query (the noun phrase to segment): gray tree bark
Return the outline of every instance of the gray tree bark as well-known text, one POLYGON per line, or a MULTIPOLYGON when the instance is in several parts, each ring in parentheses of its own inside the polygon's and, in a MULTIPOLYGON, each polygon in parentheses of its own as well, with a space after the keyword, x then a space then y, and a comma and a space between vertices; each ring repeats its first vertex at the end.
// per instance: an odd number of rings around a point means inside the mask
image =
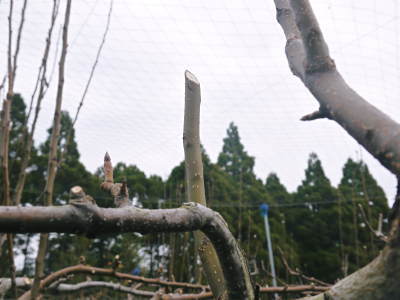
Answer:
POLYGON ((196 203, 186 203, 181 208, 173 209, 158 209, 154 210, 142 209, 130 206, 126 206, 122 208, 101 208, 89 201, 89 195, 81 198, 72 200, 71 205, 39 207, 22 207, 0 206, 0 232, 9 233, 51 233, 49 232, 83 234, 91 238, 99 235, 114 234, 126 232, 138 232, 142 234, 161 232, 182 232, 200 230, 210 239, 216 249, 227 285, 229 299, 252 299, 253 290, 248 284, 248 269, 243 263, 243 256, 234 237, 229 230, 225 221, 219 214, 208 208, 196 203))
MULTIPOLYGON (((183 143, 185 154, 185 168, 186 188, 187 198, 189 202, 195 202, 200 204, 206 206, 206 202, 202 158, 200 143, 200 131, 199 127, 200 119, 200 105, 201 101, 200 84, 196 77, 187 70, 185 73, 185 107, 184 120, 183 143)), ((228 295, 226 292, 226 285, 223 272, 216 252, 213 246, 203 232, 199 231, 195 231, 196 246, 198 250, 207 278, 215 298, 220 299, 226 299, 228 295)), ((247 286, 246 290, 250 292, 253 291, 249 274, 247 270, 245 281, 237 284, 244 284, 247 286)), ((240 263, 241 263, 244 269, 248 267, 242 254, 240 263)), ((246 296, 250 299, 254 298, 253 293, 246 296)), ((238 244, 235 242, 238 249, 237 253, 241 254, 238 244)))
MULTIPOLYGON (((334 61, 330 58, 328 48, 308 0, 275 0, 277 11, 277 19, 283 30, 286 37, 286 55, 293 74, 300 78, 317 100, 320 106, 318 110, 302 118, 302 120, 313 120, 321 118, 326 118, 334 120, 340 125, 384 166, 394 174, 398 176, 400 172, 400 125, 369 103, 348 86, 336 68, 334 61)), ((371 263, 335 284, 329 291, 309 299, 363 299, 367 300, 386 299, 400 299, 400 286, 397 279, 400 275, 400 258, 399 217, 398 204, 400 200, 398 192, 392 214, 392 226, 386 247, 371 263)))

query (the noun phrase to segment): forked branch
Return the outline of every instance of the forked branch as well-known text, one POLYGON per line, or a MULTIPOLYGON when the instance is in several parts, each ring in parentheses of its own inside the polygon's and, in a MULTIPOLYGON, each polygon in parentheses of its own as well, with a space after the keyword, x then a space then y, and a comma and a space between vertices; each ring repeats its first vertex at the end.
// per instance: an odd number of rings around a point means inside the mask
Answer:
MULTIPOLYGON (((308 0, 275 0, 277 11, 277 18, 287 38, 286 53, 292 72, 301 79, 320 104, 319 114, 330 118, 339 124, 358 142, 362 145, 389 170, 396 175, 400 175, 400 125, 368 102, 355 92, 343 79, 329 55, 329 50, 312 9, 308 0)), ((315 117, 316 113, 310 116, 315 117)))
POLYGON ((233 236, 222 217, 212 210, 199 204, 187 203, 180 208, 172 209, 158 209, 154 210, 144 209, 128 206, 121 208, 101 208, 91 202, 85 194, 81 199, 72 201, 70 205, 60 206, 34 207, 16 207, 4 206, 0 207, 0 231, 7 233, 51 233, 49 232, 83 234, 89 237, 93 237, 105 234, 114 234, 126 232, 138 232, 143 234, 161 232, 182 232, 198 230, 203 231, 213 244, 218 254, 227 284, 228 292, 230 299, 249 299, 253 291, 248 291, 248 285, 246 285, 247 270, 242 263, 243 257, 233 236))
MULTIPOLYGON (((346 84, 329 55, 329 50, 308 0, 275 0, 277 11, 277 19, 281 26, 287 39, 286 52, 290 67, 295 75, 299 77, 320 104, 320 113, 312 113, 306 119, 315 119, 321 115, 327 116, 342 126, 353 138, 367 149, 380 163, 397 176, 400 174, 400 125, 365 100, 346 84)), ((400 233, 399 202, 400 196, 398 192, 392 214, 392 226, 387 245, 374 261, 356 272, 338 282, 328 291, 323 294, 315 296, 311 299, 400 299, 400 290, 397 280, 400 274, 400 233)))

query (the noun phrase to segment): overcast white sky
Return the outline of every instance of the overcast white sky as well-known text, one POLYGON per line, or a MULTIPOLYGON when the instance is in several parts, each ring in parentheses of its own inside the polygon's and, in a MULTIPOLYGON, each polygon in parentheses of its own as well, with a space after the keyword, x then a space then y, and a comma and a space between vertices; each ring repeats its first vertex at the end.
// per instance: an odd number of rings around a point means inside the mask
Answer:
MULTIPOLYGON (((76 128, 77 139, 83 162, 91 172, 101 165, 105 151, 109 151, 114 162, 119 161, 135 164, 147 174, 157 174, 166 177, 174 166, 183 160, 182 135, 184 100, 184 70, 188 69, 200 79, 202 90, 201 126, 201 140, 212 160, 216 161, 229 122, 234 121, 239 127, 243 143, 249 154, 256 157, 255 171, 262 180, 271 172, 276 172, 291 192, 302 182, 309 152, 317 152, 329 177, 335 186, 341 178, 342 166, 348 157, 363 158, 390 198, 394 197, 395 179, 335 123, 327 120, 301 122, 298 118, 318 108, 317 103, 299 80, 290 73, 284 53, 284 36, 275 19, 275 8, 272 0, 196 0, 115 0, 109 35, 94 78, 76 128)), ((373 104, 398 121, 400 112, 399 57, 399 6, 396 0, 377 1, 373 0, 320 0, 311 1, 339 70, 352 87, 373 104)), ((63 108, 74 114, 82 94, 106 24, 109 2, 104 0, 73 1, 63 108)), ((52 1, 46 0, 29 1, 15 90, 28 99, 32 93, 48 27, 52 1)), ((0 4, 0 74, 6 72, 7 26, 8 1, 2 0, 0 4)), ((50 126, 55 102, 55 90, 51 89, 45 100, 36 137, 37 142, 43 141, 47 134, 45 130, 50 126)), ((59 22, 63 20, 65 1, 61 2, 59 22)), ((22 1, 18 0, 15 8, 17 20, 22 1)), ((58 79, 55 71, 53 83, 58 79)), ((60 27, 55 32, 56 39, 60 27)))

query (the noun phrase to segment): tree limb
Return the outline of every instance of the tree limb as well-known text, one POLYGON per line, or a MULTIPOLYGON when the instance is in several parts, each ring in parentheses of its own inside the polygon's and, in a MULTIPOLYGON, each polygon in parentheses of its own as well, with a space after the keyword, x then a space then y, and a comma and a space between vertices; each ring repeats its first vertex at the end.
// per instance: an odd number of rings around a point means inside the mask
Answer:
POLYGON ((359 203, 358 205, 359 209, 361 212, 362 217, 368 228, 377 238, 386 243, 388 240, 388 239, 382 232, 378 230, 374 230, 372 227, 372 226, 367 219, 365 212, 362 205, 359 203))
MULTIPOLYGON (((12 59, 12 24, 13 8, 14 4, 13 0, 10 0, 10 6, 8 20, 8 28, 9 32, 8 37, 8 51, 7 55, 8 69, 8 89, 6 98, 3 103, 3 107, 1 125, 1 135, 0 148, 1 152, 0 154, 2 167, 3 183, 3 201, 5 205, 11 205, 10 183, 9 172, 9 145, 12 101, 14 94, 14 84, 16 75, 17 63, 21 40, 23 25, 24 25, 27 0, 24 0, 21 11, 21 15, 16 42, 16 48, 12 59)), ((14 297, 18 296, 17 295, 15 280, 16 272, 14 260, 13 245, 13 235, 7 233, 7 245, 10 267, 14 297)))
MULTIPOLYGON (((57 287, 53 289, 49 289, 48 291, 54 294, 73 293, 81 290, 95 288, 105 288, 110 289, 128 294, 134 295, 142 297, 153 297, 155 293, 150 291, 139 290, 132 287, 125 286, 118 283, 99 281, 88 281, 75 284, 61 284, 57 286, 57 287)), ((23 300, 22 296, 20 299, 23 300)))
MULTIPOLYGON (((140 284, 155 285, 171 288, 190 289, 205 291, 209 291, 209 287, 204 285, 182 282, 166 281, 159 278, 148 278, 125 273, 116 272, 115 270, 95 267, 80 264, 80 265, 67 267, 51 274, 41 281, 40 292, 46 289, 54 290, 61 283, 60 280, 67 278, 76 274, 84 274, 105 276, 109 276, 121 280, 126 280, 132 282, 136 282, 140 284)), ((11 287, 11 279, 7 278, 0 278, 0 296, 5 294, 11 287)), ((34 279, 24 277, 20 277, 16 279, 17 287, 30 288, 34 279)), ((138 290, 139 285, 134 287, 138 290)))
POLYGON ((104 190, 109 192, 113 196, 116 207, 122 207, 130 205, 128 190, 126 182, 120 183, 114 183, 113 176, 113 168, 111 163, 111 159, 107 151, 104 158, 104 166, 103 168, 105 177, 104 181, 100 187, 104 190))
POLYGON ((369 103, 348 86, 336 69, 335 65, 329 55, 329 51, 308 0, 275 0, 277 11, 277 18, 287 38, 286 53, 290 66, 294 74, 299 77, 318 101, 323 109, 334 120, 339 124, 383 165, 394 174, 400 174, 400 128, 399 124, 369 103))
MULTIPOLYGON (((61 108, 63 96, 64 78, 65 69, 64 71, 68 45, 68 33, 71 5, 71 0, 67 0, 63 29, 63 44, 59 64, 59 74, 55 109, 52 129, 50 141, 50 146, 48 162, 46 186, 45 187, 45 194, 46 198, 45 203, 47 205, 52 205, 53 199, 54 184, 57 171, 57 151, 61 125, 61 108)), ((35 263, 35 276, 32 288, 32 299, 36 298, 40 280, 44 270, 44 261, 47 250, 48 238, 48 234, 40 234, 39 248, 35 263)))
MULTIPOLYGON (((317 100, 324 111, 328 112, 329 116, 344 128, 353 138, 367 149, 379 162, 396 175, 400 175, 400 126, 385 114, 370 104, 349 87, 336 69, 334 62, 329 56, 328 48, 308 0, 275 0, 277 11, 277 18, 287 38, 286 53, 290 66, 294 74, 300 78, 317 100)), ((388 243, 381 253, 368 265, 338 282, 327 292, 308 299, 400 299, 400 290, 397 280, 400 274, 400 234, 399 229, 400 221, 398 208, 391 214, 395 216, 392 222, 388 243)))
MULTIPOLYGON (((187 200, 190 202, 195 202, 200 204, 206 206, 203 168, 200 143, 200 131, 199 127, 200 119, 200 105, 201 101, 200 84, 196 77, 188 71, 185 71, 185 106, 183 136, 183 144, 185 155, 185 176, 187 200)), ((203 264, 207 279, 213 293, 217 299, 226 299, 226 284, 224 280, 223 272, 216 251, 208 239, 202 232, 196 231, 195 236, 196 249, 199 251, 199 255, 203 264)), ((247 280, 250 282, 250 278, 247 280)))
POLYGON ((122 208, 101 208, 88 201, 73 201, 72 205, 40 207, 18 207, 4 206, 0 207, 0 231, 8 233, 41 233, 57 232, 83 234, 92 238, 99 235, 129 232, 138 232, 142 234, 158 232, 180 232, 202 230, 215 246, 224 274, 230 299, 250 299, 248 288, 246 284, 247 269, 242 266, 242 255, 236 241, 221 216, 212 210, 199 204, 187 203, 180 208, 174 209, 158 209, 154 210, 142 209, 130 206, 122 208))
POLYGON ((113 0, 111 0, 109 9, 107 17, 107 21, 104 33, 99 47, 97 51, 96 57, 91 69, 89 77, 79 104, 74 118, 70 129, 67 134, 66 141, 62 150, 60 156, 59 162, 62 163, 66 155, 68 150, 68 146, 71 141, 72 130, 73 130, 78 119, 81 108, 83 107, 84 101, 88 91, 96 69, 102 50, 104 46, 109 29, 110 25, 113 6, 113 0))
POLYGON ((298 276, 310 282, 315 283, 328 288, 332 286, 331 284, 324 282, 313 277, 310 277, 305 275, 301 272, 293 270, 289 265, 287 261, 284 256, 284 254, 281 248, 279 247, 278 246, 278 250, 280 253, 282 261, 286 269, 289 273, 289 274, 294 276, 298 276))
POLYGON ((25 185, 26 171, 30 160, 33 143, 33 139, 39 114, 41 107, 41 103, 44 97, 47 86, 47 81, 46 77, 47 69, 47 63, 50 50, 53 29, 58 12, 59 4, 59 0, 53 0, 53 6, 50 26, 48 32, 44 53, 42 58, 34 91, 32 95, 29 111, 27 115, 26 122, 24 125, 24 134, 23 149, 21 165, 16 186, 15 192, 13 196, 13 200, 14 204, 19 205, 22 197, 22 193, 25 185), (37 98, 35 111, 30 131, 28 129, 28 122, 33 106, 33 101, 38 87, 39 91, 37 98))

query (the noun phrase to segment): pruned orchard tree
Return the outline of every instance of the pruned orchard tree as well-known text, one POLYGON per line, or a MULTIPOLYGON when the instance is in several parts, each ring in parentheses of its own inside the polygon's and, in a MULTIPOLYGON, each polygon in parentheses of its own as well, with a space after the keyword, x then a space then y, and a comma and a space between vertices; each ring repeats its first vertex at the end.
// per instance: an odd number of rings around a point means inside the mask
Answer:
MULTIPOLYGON (((283 30, 287 41, 285 49, 290 68, 295 76, 299 78, 314 96, 320 105, 318 110, 303 117, 302 120, 308 121, 325 118, 335 121, 340 125, 384 166, 399 178, 400 172, 400 125, 364 99, 348 86, 338 71, 333 60, 329 54, 329 50, 318 24, 317 19, 308 0, 275 0, 277 12, 277 19, 283 30)), ((312 298, 314 299, 400 299, 400 287, 397 281, 400 271, 400 227, 400 216, 399 211, 400 191, 399 187, 392 210, 391 217, 391 228, 387 243, 384 249, 371 263, 354 273, 341 280, 328 291, 312 298)))
MULTIPOLYGON (((262 289, 253 287, 243 253, 225 221, 220 215, 206 206, 199 134, 200 84, 194 75, 185 71, 185 116, 183 140, 185 153, 186 181, 189 202, 176 209, 143 209, 131 206, 126 183, 115 183, 110 155, 106 154, 104 161, 105 180, 100 187, 113 195, 116 208, 100 208, 94 199, 78 186, 71 188, 69 205, 52 206, 51 191, 47 193, 47 206, 25 207, 11 206, 9 195, 4 196, 4 206, 0 206, 0 232, 10 235, 17 233, 67 233, 80 234, 92 238, 105 234, 118 234, 126 232, 151 233, 196 231, 196 243, 214 297, 220 299, 256 299, 262 289)), ((400 125, 363 99, 345 83, 332 60, 315 16, 308 0, 275 0, 278 21, 282 27, 287 40, 286 53, 291 70, 305 85, 316 98, 320 106, 318 110, 301 118, 308 121, 323 118, 334 120, 362 145, 384 166, 399 178, 400 172, 400 125)), ((388 237, 382 238, 387 244, 379 255, 368 265, 343 279, 334 285, 308 289, 321 293, 308 299, 400 299, 400 287, 396 281, 400 273, 400 214, 399 210, 400 192, 399 187, 391 217, 391 229, 388 237)), ((157 298, 156 293, 147 293, 135 287, 127 287, 99 281, 82 282, 75 285, 52 284, 70 272, 93 272, 90 266, 79 265, 58 271, 43 279, 37 272, 33 283, 14 276, 3 284, 15 288, 24 285, 31 288, 20 299, 36 298, 47 289, 54 293, 101 286, 120 290, 130 294, 157 298)), ((2 125, 3 169, 7 171, 6 151, 7 131, 9 119, 9 94, 3 104, 2 125)), ((64 25, 64 45, 60 63, 60 76, 65 60, 67 31, 69 14, 68 1, 64 25)), ((184 299, 211 297, 207 287, 191 286, 202 289, 200 294, 188 296, 184 299)), ((122 277, 114 267, 113 271, 96 269, 99 273, 122 277)), ((274 292, 293 289, 289 287, 275 288, 274 292)), ((49 159, 49 169, 56 168, 49 159)), ((303 286, 296 289, 299 291, 308 290, 303 286)), ((179 287, 184 283, 172 283, 179 287)), ((9 187, 7 182, 5 188, 6 193, 9 187)), ((15 76, 15 69, 10 74, 15 76)), ((8 245, 12 246, 11 238, 8 245)))

